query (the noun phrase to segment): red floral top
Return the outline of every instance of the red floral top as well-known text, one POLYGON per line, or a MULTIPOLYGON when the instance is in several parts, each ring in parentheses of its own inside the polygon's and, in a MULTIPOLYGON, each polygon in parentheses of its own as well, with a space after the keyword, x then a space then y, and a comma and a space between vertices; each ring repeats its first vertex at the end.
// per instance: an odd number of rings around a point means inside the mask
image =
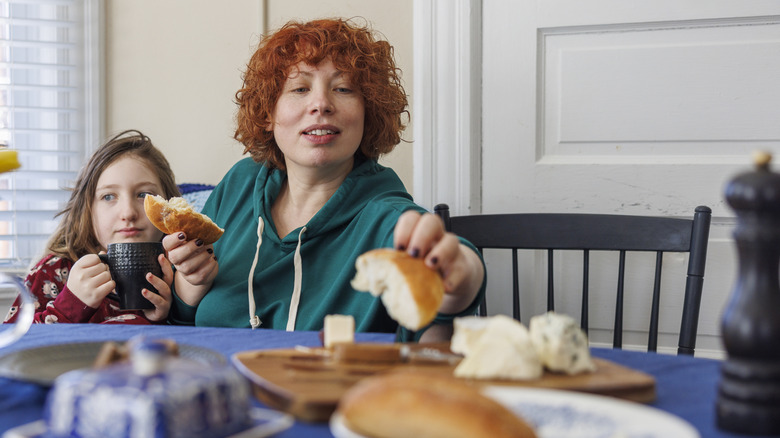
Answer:
MULTIPOLYGON (((35 310, 34 323, 52 324, 57 323, 91 323, 114 324, 153 324, 144 317, 143 311, 119 310, 118 301, 106 297, 97 309, 85 304, 66 287, 68 275, 73 264, 71 260, 50 254, 45 257, 30 271, 25 280, 25 284, 35 298, 35 310)), ((5 323, 15 322, 18 309, 22 302, 21 297, 17 297, 10 309, 5 319, 5 323)))

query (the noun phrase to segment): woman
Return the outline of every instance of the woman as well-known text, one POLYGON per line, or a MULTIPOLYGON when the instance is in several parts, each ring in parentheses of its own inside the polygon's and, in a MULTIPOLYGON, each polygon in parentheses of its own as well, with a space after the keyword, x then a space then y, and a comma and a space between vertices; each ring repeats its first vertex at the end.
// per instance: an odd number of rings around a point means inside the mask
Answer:
POLYGON ((239 107, 236 137, 251 156, 237 163, 214 190, 203 211, 226 231, 213 248, 181 233, 166 236, 163 242, 176 269, 175 292, 171 320, 180 323, 239 327, 246 326, 294 330, 321 330, 325 314, 353 314, 358 331, 395 331, 398 325, 388 316, 380 300, 352 289, 349 282, 355 273, 354 262, 358 255, 373 248, 391 246, 408 252, 442 273, 447 294, 432 328, 425 332, 424 340, 447 339, 453 316, 473 313, 484 290, 484 267, 477 252, 446 231, 439 219, 414 203, 394 171, 377 164, 378 156, 390 152, 399 142, 407 101, 388 42, 375 39, 371 30, 337 18, 303 23, 291 22, 262 40, 245 73, 243 86, 236 94, 239 107))

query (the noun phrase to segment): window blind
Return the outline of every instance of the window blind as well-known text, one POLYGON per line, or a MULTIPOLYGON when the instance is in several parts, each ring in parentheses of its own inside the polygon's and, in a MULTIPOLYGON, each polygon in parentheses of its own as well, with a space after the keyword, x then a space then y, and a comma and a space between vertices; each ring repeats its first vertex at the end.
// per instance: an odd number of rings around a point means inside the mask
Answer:
POLYGON ((17 151, 22 168, 0 175, 0 270, 23 272, 43 254, 47 240, 59 221, 53 217, 64 205, 70 194, 65 188, 71 188, 88 150, 92 114, 89 78, 91 74, 89 46, 92 33, 88 14, 89 0, 28 0, 0 1, 0 38, 2 45, 0 56, 0 143, 17 151))

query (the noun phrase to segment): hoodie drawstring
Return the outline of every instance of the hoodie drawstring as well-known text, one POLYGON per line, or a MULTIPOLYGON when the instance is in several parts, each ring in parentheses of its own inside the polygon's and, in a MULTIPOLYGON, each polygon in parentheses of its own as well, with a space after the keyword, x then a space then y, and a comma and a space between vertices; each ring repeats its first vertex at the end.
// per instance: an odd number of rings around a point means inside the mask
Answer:
POLYGON ((294 256, 294 286, 292 294, 288 316, 288 320, 286 328, 287 331, 294 331, 300 299, 302 283, 302 261, 300 253, 302 236, 306 229, 305 225, 301 230, 298 237, 298 242, 294 256))
POLYGON ((262 242, 262 235, 264 227, 264 222, 262 217, 258 216, 257 239, 257 244, 255 256, 251 267, 248 279, 248 290, 249 306, 250 324, 252 329, 259 327, 262 323, 259 317, 255 314, 256 308, 253 291, 253 282, 254 272, 258 262, 260 249, 262 242))
MULTIPOLYGON (((305 225, 301 230, 298 237, 298 242, 294 256, 294 285, 290 305, 286 330, 289 331, 294 331, 300 299, 302 283, 302 261, 300 253, 303 233, 306 231, 305 225)), ((254 329, 260 326, 262 322, 256 314, 256 305, 254 297, 253 284, 254 274, 259 258, 259 253, 262 242, 262 235, 264 228, 264 222, 261 216, 258 217, 257 238, 257 244, 254 259, 249 273, 248 282, 249 315, 251 328, 254 329)))

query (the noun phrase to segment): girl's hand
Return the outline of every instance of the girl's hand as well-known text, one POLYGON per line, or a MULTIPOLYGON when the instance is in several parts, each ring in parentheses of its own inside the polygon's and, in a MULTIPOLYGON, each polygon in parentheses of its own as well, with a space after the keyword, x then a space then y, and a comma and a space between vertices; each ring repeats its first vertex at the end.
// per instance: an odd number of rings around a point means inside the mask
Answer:
POLYGON ((415 211, 407 211, 400 216, 394 231, 394 245, 396 249, 403 250, 415 257, 423 258, 427 266, 440 272, 444 281, 445 297, 439 312, 452 314, 462 311, 472 303, 481 286, 484 275, 484 267, 478 255, 468 247, 461 244, 458 238, 455 234, 445 231, 443 223, 439 217, 432 213, 421 214, 415 211))
POLYGON ((89 254, 84 256, 74 263, 70 271, 67 282, 67 288, 85 304, 92 308, 98 308, 105 297, 114 290, 116 284, 112 279, 107 265, 101 262, 100 258, 95 254, 89 254))
POLYGON ((142 291, 143 296, 155 305, 155 309, 147 309, 143 310, 145 317, 152 322, 159 322, 166 319, 170 310, 172 298, 171 288, 170 287, 173 282, 174 276, 172 266, 168 259, 162 254, 157 257, 163 272, 163 277, 162 279, 148 272, 146 278, 159 293, 157 294, 145 288, 142 291))
POLYGON ((163 245, 168 255, 168 259, 176 268, 174 279, 177 296, 186 303, 193 306, 197 305, 211 286, 218 272, 219 268, 216 258, 213 253, 213 245, 204 245, 200 239, 188 241, 185 232, 166 235, 163 239, 163 245))

